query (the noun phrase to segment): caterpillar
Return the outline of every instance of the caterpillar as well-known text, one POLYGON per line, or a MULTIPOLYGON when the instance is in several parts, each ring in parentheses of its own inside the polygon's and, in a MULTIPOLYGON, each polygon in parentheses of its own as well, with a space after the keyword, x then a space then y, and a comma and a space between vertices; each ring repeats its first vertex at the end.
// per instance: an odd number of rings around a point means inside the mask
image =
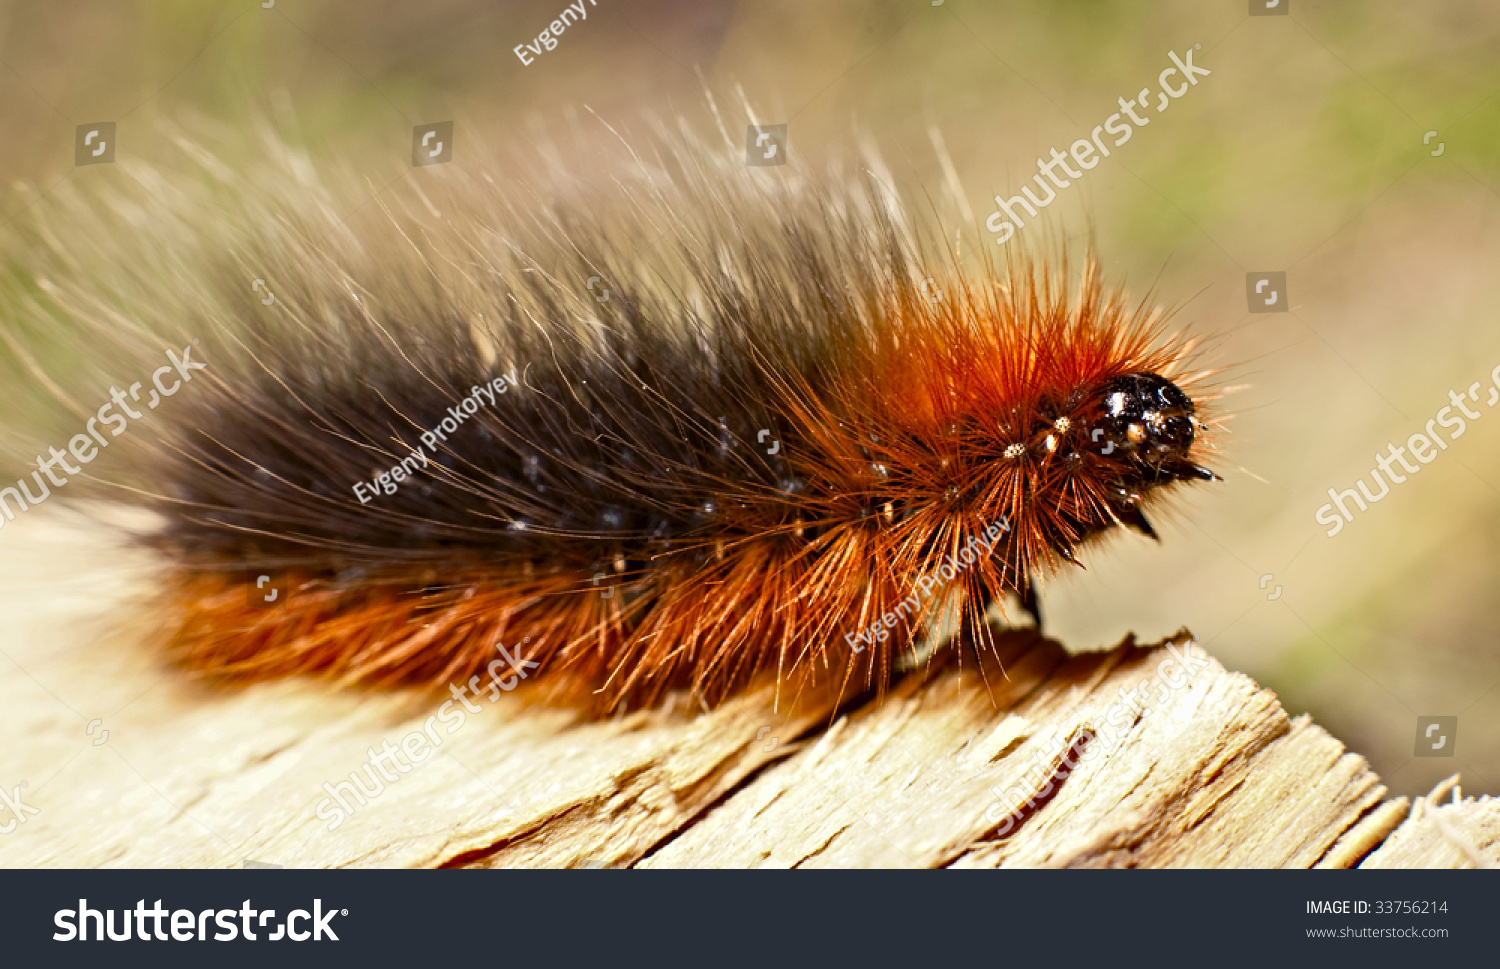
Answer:
POLYGON ((156 511, 160 524, 144 537, 170 565, 160 605, 179 666, 224 684, 312 674, 371 688, 459 683, 487 672, 608 711, 685 688, 710 705, 766 675, 786 693, 826 680, 844 692, 882 687, 942 615, 960 617, 967 647, 986 648, 990 608, 1037 615, 1037 579, 1081 560, 1081 548, 1122 527, 1155 536, 1143 509, 1183 482, 1212 480, 1205 372, 1189 372, 1195 345, 1165 328, 1165 312, 1106 283, 1092 255, 1073 279, 1065 258, 966 256, 907 208, 876 157, 853 169, 747 168, 728 148, 664 130, 591 180, 561 166, 527 184, 483 162, 421 168, 354 219, 304 155, 268 135, 266 161, 232 168, 183 141, 203 177, 180 179, 138 163, 127 181, 96 193, 67 187, 24 242, 36 314, 76 324, 113 374, 125 360, 160 363, 161 346, 190 347, 202 367, 130 442, 129 473, 108 480, 116 495, 156 511))

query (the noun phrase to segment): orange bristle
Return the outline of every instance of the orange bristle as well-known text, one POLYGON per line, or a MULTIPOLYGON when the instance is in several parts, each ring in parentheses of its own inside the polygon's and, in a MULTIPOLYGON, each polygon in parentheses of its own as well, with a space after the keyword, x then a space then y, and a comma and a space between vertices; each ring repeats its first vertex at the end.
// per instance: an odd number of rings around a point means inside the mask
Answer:
MULTIPOLYGON (((207 370, 173 406, 171 426, 139 463, 146 498, 168 521, 154 541, 175 563, 173 653, 185 668, 229 682, 311 674, 366 686, 471 684, 497 690, 536 680, 549 695, 611 708, 686 688, 709 704, 763 676, 776 676, 788 697, 817 681, 850 692, 882 688, 941 615, 959 616, 967 648, 989 648, 986 610, 1013 594, 1035 612, 1035 579, 1076 558, 1079 545, 1121 523, 1151 534, 1139 505, 1164 485, 1212 475, 1195 464, 1207 425, 1177 384, 1190 348, 1163 330, 1161 313, 1105 288, 1090 257, 1071 296, 1067 267, 1015 259, 1001 270, 926 256, 926 238, 873 177, 854 187, 819 178, 770 187, 702 144, 668 139, 658 167, 636 171, 616 209, 527 207, 486 180, 427 186, 421 201, 364 239, 325 224, 334 205, 261 198, 263 181, 238 188, 272 215, 296 204, 299 218, 266 217, 232 240, 236 266, 207 261, 182 326, 204 326, 207 370), (240 279, 242 260, 279 286, 280 309, 266 310, 240 279), (287 596, 267 609, 254 596, 272 574, 287 596), (420 455, 393 489, 376 474, 420 455), (609 278, 608 303, 580 284, 609 278), (446 416, 454 426, 440 441, 423 437, 446 416)), ((101 313, 100 303, 63 288, 58 301, 84 318, 101 313)))

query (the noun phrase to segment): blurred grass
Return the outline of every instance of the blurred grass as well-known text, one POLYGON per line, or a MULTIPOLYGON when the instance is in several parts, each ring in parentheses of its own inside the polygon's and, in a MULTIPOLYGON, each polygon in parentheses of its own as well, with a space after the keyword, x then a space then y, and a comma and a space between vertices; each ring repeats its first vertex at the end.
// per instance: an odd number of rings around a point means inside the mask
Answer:
MULTIPOLYGON (((564 2, 285 0, 231 3, 78 1, 0 4, 0 173, 32 188, 0 195, 0 233, 32 219, 29 194, 123 177, 110 166, 72 168, 74 124, 116 119, 122 152, 176 166, 182 158, 152 127, 153 117, 200 119, 230 150, 252 116, 279 118, 321 163, 351 165, 376 189, 405 172, 413 124, 455 118, 458 165, 486 144, 500 155, 536 140, 604 136, 585 106, 628 134, 652 113, 708 126, 705 84, 732 125, 744 123, 737 86, 766 121, 789 123, 794 161, 849 157, 856 129, 873 136, 906 188, 929 191, 950 220, 927 127, 939 126, 978 221, 993 211, 992 194, 1014 194, 1046 150, 1084 136, 1168 65, 1167 52, 1202 46, 1194 61, 1214 72, 1067 191, 1047 213, 1080 244, 1092 230, 1108 271, 1183 305, 1178 319, 1210 337, 1227 383, 1251 385, 1222 404, 1233 413, 1222 488, 1195 490, 1164 528, 1163 546, 1123 540, 1088 557, 1089 572, 1059 577, 1045 600, 1051 630, 1076 648, 1101 645, 1133 629, 1150 638, 1188 623, 1228 665, 1248 671, 1373 760, 1396 791, 1421 792, 1450 769, 1464 769, 1469 787, 1500 794, 1500 604, 1500 431, 1487 422, 1332 540, 1312 520, 1327 487, 1346 488, 1373 466, 1372 452, 1421 428, 1453 388, 1483 378, 1500 358, 1497 201, 1500 167, 1500 9, 1481 3, 1295 3, 1291 17, 1246 18, 1244 3, 946 2, 602 0, 529 68, 510 54, 554 18, 564 2), (1462 713, 1458 758, 1412 760, 1415 715, 1462 713), (1245 272, 1287 269, 1292 313, 1249 317, 1243 300, 1245 272), (1286 594, 1268 601, 1257 580, 1270 572, 1286 594), (1421 143, 1424 130, 1437 130, 1443 156, 1421 143)), ((0 389, 7 439, 60 441, 76 431, 70 414, 10 379, 0 389)), ((61 322, 49 332, 23 334, 50 373, 77 370, 77 337, 61 322)), ((14 262, 0 268, 0 326, 16 328, 15 299, 36 289, 14 262)), ((6 478, 27 455, 11 449, 6 478)))

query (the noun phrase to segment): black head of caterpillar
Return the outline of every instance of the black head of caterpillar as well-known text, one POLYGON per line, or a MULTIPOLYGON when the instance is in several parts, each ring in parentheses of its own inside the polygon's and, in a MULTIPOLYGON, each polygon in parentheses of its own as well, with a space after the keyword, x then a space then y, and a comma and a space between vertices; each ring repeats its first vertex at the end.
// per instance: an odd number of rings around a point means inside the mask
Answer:
POLYGON ((1163 331, 1160 312, 1105 288, 1091 259, 1072 289, 1066 267, 1022 261, 996 272, 943 254, 877 176, 844 181, 806 174, 771 183, 721 150, 669 139, 648 167, 622 164, 596 199, 565 179, 529 193, 504 189, 502 180, 423 168, 421 194, 383 223, 350 232, 306 167, 233 181, 243 219, 219 219, 225 182, 152 200, 159 229, 150 237, 84 222, 39 236, 36 247, 73 246, 42 266, 61 307, 89 321, 116 346, 151 345, 142 333, 122 334, 97 275, 69 270, 81 257, 108 262, 134 318, 185 321, 169 339, 200 337, 208 369, 161 411, 161 434, 143 437, 134 491, 164 516, 153 541, 177 576, 166 596, 176 658, 188 669, 229 682, 314 673, 362 685, 486 683, 500 657, 524 663, 528 680, 609 706, 685 686, 710 703, 766 674, 795 689, 830 678, 841 690, 883 685, 940 611, 955 607, 981 637, 988 607, 1014 593, 1035 609, 1035 576, 1075 561, 1090 538, 1125 524, 1151 533, 1140 507, 1176 481, 1212 476, 1194 463, 1205 449, 1188 343, 1163 331), (256 608, 255 577, 272 573, 286 593, 274 609, 256 608), (276 299, 268 305, 250 280, 266 280, 276 299), (159 265, 183 266, 166 286, 159 265))
POLYGON ((1196 407, 1191 398, 1168 379, 1153 373, 1132 373, 1113 378, 1099 391, 1102 454, 1118 452, 1126 462, 1111 486, 1113 494, 1112 508, 1123 523, 1155 539, 1156 533, 1139 509, 1143 494, 1152 487, 1182 480, 1217 480, 1218 475, 1189 461, 1197 430, 1208 428, 1195 415, 1196 407))
POLYGON ((1154 373, 1133 373, 1114 378, 1102 388, 1104 439, 1109 447, 1132 456, 1140 483, 1154 483, 1179 477, 1201 477, 1202 469, 1185 467, 1199 423, 1194 417, 1195 406, 1190 398, 1172 382, 1154 373))

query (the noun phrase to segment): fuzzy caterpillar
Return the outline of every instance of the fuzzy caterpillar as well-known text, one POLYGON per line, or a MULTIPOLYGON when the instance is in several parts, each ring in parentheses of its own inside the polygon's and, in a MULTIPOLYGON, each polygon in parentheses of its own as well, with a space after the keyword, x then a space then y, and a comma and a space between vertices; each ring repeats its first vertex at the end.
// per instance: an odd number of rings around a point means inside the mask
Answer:
POLYGON ((710 704, 766 674, 794 690, 829 676, 845 691, 881 686, 941 609, 956 609, 976 649, 986 645, 985 610, 1012 593, 1035 613, 1035 578, 1077 560, 1080 546, 1122 524, 1152 535, 1140 506, 1176 482, 1215 477, 1199 465, 1207 428, 1185 372, 1190 345, 1163 330, 1161 312, 1105 287, 1091 258, 1071 293, 1066 266, 973 266, 941 249, 903 207, 879 169, 854 176, 742 168, 728 152, 673 134, 614 170, 602 190, 563 177, 528 193, 456 166, 421 170, 398 208, 357 232, 303 157, 275 143, 276 169, 235 174, 205 159, 211 178, 183 186, 144 166, 133 175, 149 195, 103 205, 79 194, 31 241, 27 256, 48 313, 78 320, 111 361, 144 359, 166 339, 199 339, 207 366, 138 445, 126 494, 160 511, 164 526, 150 538, 173 565, 165 602, 176 659, 190 670, 233 681, 312 674, 365 685, 461 682, 494 667, 498 650, 555 693, 610 705, 653 701, 667 688, 689 688, 710 704), (146 231, 124 243, 107 219, 133 205, 150 214, 146 231), (273 575, 287 594, 274 608, 257 608, 257 576, 273 575))

